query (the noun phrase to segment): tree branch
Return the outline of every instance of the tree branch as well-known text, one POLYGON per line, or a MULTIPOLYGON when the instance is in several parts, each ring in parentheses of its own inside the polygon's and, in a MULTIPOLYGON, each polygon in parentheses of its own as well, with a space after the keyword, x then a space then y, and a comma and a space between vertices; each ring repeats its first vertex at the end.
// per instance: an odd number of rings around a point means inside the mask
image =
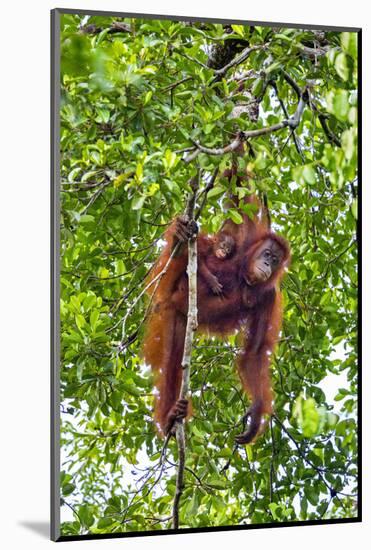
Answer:
MULTIPOLYGON (((197 154, 200 152, 206 153, 210 155, 217 156, 223 155, 238 149, 243 141, 241 138, 241 132, 234 141, 222 148, 215 148, 215 149, 202 146, 199 142, 191 139, 197 149, 197 154)), ((188 163, 195 158, 195 150, 193 153, 184 159, 186 163, 188 163)))
POLYGON ((324 132, 330 143, 332 143, 339 147, 341 147, 341 143, 338 137, 332 132, 327 123, 327 117, 326 115, 322 113, 318 113, 318 118, 324 132))
POLYGON ((253 130, 239 132, 236 138, 229 144, 221 148, 209 148, 202 145, 197 141, 191 140, 197 148, 183 160, 188 163, 195 159, 197 155, 201 152, 214 156, 220 156, 235 151, 241 146, 243 142, 249 139, 275 132, 287 127, 291 128, 291 130, 295 130, 299 126, 304 109, 309 100, 308 90, 305 88, 301 92, 297 108, 293 116, 285 119, 274 125, 253 130))
POLYGON ((195 215, 195 220, 199 220, 198 219, 206 203, 207 197, 208 192, 213 188, 215 181, 219 171, 219 167, 217 167, 214 171, 210 179, 205 188, 202 192, 204 194, 202 202, 199 207, 195 215))
POLYGON ((271 416, 286 434, 296 447, 297 451, 301 457, 305 462, 307 464, 314 469, 321 480, 329 491, 331 495, 337 492, 333 488, 327 481, 324 476, 320 468, 315 465, 305 454, 301 449, 300 445, 281 421, 276 415, 271 416))
POLYGON ((160 90, 164 92, 171 90, 172 90, 178 86, 190 80, 194 80, 193 79, 192 75, 187 77, 183 78, 180 80, 165 87, 160 90))
MULTIPOLYGON (((197 237, 195 234, 188 242, 188 267, 187 267, 189 286, 188 295, 188 311, 183 356, 181 365, 183 370, 182 382, 179 397, 179 399, 186 399, 189 393, 191 354, 194 334, 197 328, 197 237)), ((185 440, 184 421, 180 420, 175 422, 176 437, 178 448, 178 467, 176 483, 176 490, 173 505, 173 529, 179 529, 179 509, 180 499, 183 492, 184 486, 185 450, 185 440)), ((192 193, 189 198, 187 206, 186 213, 191 221, 194 217, 194 209, 199 183, 198 177, 191 180, 192 193)))
MULTIPOLYGON (((132 29, 130 25, 126 23, 119 21, 114 21, 108 29, 108 33, 112 34, 116 33, 125 32, 131 33, 132 29)), ((88 24, 80 27, 80 31, 84 34, 90 34, 94 35, 98 34, 104 30, 103 28, 98 26, 94 24, 88 24)))
POLYGON ((120 343, 118 347, 118 353, 122 352, 126 345, 127 340, 126 335, 126 322, 128 318, 138 302, 151 286, 155 284, 155 286, 151 298, 151 302, 162 278, 167 272, 169 268, 170 264, 172 260, 176 255, 178 251, 180 246, 180 242, 178 241, 173 250, 163 269, 150 281, 140 293, 134 301, 131 306, 127 311, 124 317, 119 320, 112 328, 112 330, 118 326, 122 321, 122 337, 120 343))
POLYGON ((320 46, 313 48, 300 43, 299 43, 295 45, 300 49, 303 54, 309 56, 307 57, 314 58, 320 56, 326 55, 330 48, 331 47, 327 45, 322 47, 320 46))
POLYGON ((241 54, 236 57, 230 62, 220 69, 213 70, 216 76, 213 81, 214 82, 218 80, 224 76, 229 69, 242 63, 249 57, 250 53, 259 49, 265 49, 266 45, 258 45, 256 46, 248 47, 243 50, 241 54))
POLYGON ((192 62, 197 64, 203 68, 207 70, 210 70, 210 67, 209 67, 205 64, 197 59, 192 57, 188 55, 182 51, 178 50, 176 50, 176 54, 177 53, 188 60, 192 62))
MULTIPOLYGON (((270 83, 276 95, 276 97, 280 104, 282 110, 287 120, 289 116, 289 115, 285 105, 281 98, 279 94, 278 89, 276 82, 273 79, 270 83)), ((303 153, 300 147, 300 145, 298 139, 294 130, 293 130, 290 136, 291 137, 292 135, 296 149, 301 158, 303 159, 303 153)))
POLYGON ((283 70, 282 72, 283 76, 286 81, 286 82, 293 88, 299 99, 301 95, 301 90, 299 86, 286 71, 283 70))

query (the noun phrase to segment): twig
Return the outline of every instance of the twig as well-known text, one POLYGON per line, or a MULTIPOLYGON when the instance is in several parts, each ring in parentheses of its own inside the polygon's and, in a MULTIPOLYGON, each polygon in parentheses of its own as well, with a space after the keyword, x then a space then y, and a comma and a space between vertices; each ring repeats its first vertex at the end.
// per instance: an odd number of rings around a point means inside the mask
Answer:
POLYGON ((323 129, 325 134, 329 141, 339 147, 341 147, 341 143, 338 137, 332 132, 327 123, 327 117, 326 115, 322 113, 318 113, 318 118, 321 125, 323 129))
MULTIPOLYGON (((121 353, 129 345, 134 342, 138 335, 140 328, 146 319, 150 310, 156 292, 162 278, 167 272, 172 259, 177 255, 180 245, 179 241, 174 248, 166 264, 161 272, 157 274, 141 292, 123 317, 108 330, 111 331, 115 329, 122 322, 122 337, 118 347, 118 353, 121 353), (144 294, 155 282, 156 284, 151 295, 149 304, 148 304, 142 320, 134 333, 131 334, 126 337, 126 321, 137 304, 144 294)), ((195 216, 195 220, 198 219, 206 202, 207 193, 213 186, 218 173, 218 167, 213 174, 205 189, 205 194, 204 199, 195 216)), ((189 216, 188 212, 193 213, 197 193, 195 190, 195 194, 190 198, 190 202, 187 208, 187 215, 189 216)), ((124 298, 128 297, 127 293, 124 298)))
POLYGON ((190 56, 181 51, 177 51, 176 53, 177 53, 193 63, 195 63, 207 70, 210 70, 210 66, 209 68, 208 66, 197 59, 190 56))
POLYGON ((67 507, 71 509, 71 511, 75 514, 79 521, 82 527, 83 523, 79 515, 74 506, 73 506, 66 501, 67 500, 62 499, 63 504, 67 506, 67 507))
POLYGON ((200 151, 197 147, 189 149, 192 151, 192 152, 184 158, 184 162, 189 163, 196 159, 200 151))
POLYGON ((94 192, 88 203, 80 213, 80 215, 85 215, 90 206, 93 204, 102 193, 107 186, 111 184, 111 181, 107 181, 109 182, 104 183, 98 190, 94 192))
POLYGON ((194 80, 192 76, 187 76, 180 80, 167 86, 163 88, 162 89, 161 91, 165 92, 171 90, 172 90, 176 87, 190 80, 194 80))
POLYGON ((356 240, 352 239, 352 240, 348 246, 336 256, 328 260, 325 272, 320 276, 318 277, 318 281, 322 280, 326 278, 331 264, 335 262, 341 258, 356 242, 356 240))
MULTIPOLYGON (((278 90, 276 82, 272 80, 270 84, 274 90, 275 93, 278 101, 280 105, 286 119, 288 119, 289 115, 285 105, 280 96, 278 92, 278 90)), ((290 135, 289 137, 293 137, 294 142, 296 149, 298 153, 301 157, 304 162, 304 156, 299 144, 298 139, 294 130, 293 130, 290 135)))
MULTIPOLYGON (((301 449, 299 444, 289 431, 284 425, 279 418, 275 415, 271 416, 286 434, 296 447, 298 453, 305 462, 311 467, 315 470, 320 479, 324 484, 332 496, 334 491, 333 487, 329 484, 322 473, 321 469, 314 464, 305 454, 301 449)), ((336 496, 336 490, 335 493, 336 496)))
POLYGON ((294 90, 298 97, 299 99, 301 95, 301 90, 299 86, 286 71, 282 71, 283 76, 286 81, 294 90))
POLYGON ((156 291, 162 278, 167 272, 170 264, 172 260, 177 253, 180 245, 179 241, 174 248, 171 254, 164 267, 144 288, 137 297, 131 306, 127 311, 124 317, 117 322, 112 329, 116 328, 122 321, 122 339, 119 346, 119 352, 122 351, 122 344, 125 340, 126 330, 126 321, 138 302, 151 286, 156 283, 153 293, 154 295, 156 291))
POLYGON ((231 464, 233 457, 238 447, 238 446, 236 443, 233 448, 231 456, 229 458, 226 463, 220 471, 220 474, 222 474, 226 472, 229 468, 231 464))
POLYGON ((213 188, 215 181, 219 171, 219 167, 217 167, 214 171, 214 172, 207 185, 203 191, 204 194, 202 202, 197 211, 195 215, 195 220, 199 220, 198 219, 206 203, 207 197, 208 192, 213 188))

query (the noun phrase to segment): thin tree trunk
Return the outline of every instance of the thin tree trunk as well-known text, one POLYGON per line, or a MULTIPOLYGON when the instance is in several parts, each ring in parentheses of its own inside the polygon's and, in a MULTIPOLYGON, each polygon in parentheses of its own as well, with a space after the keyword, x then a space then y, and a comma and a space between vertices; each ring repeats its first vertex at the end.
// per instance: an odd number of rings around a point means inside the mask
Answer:
MULTIPOLYGON (((189 391, 191 358, 192 346, 194 334, 197 328, 197 234, 188 241, 188 265, 187 269, 189 289, 188 296, 188 311, 182 365, 183 372, 182 381, 179 398, 183 399, 187 399, 189 391)), ((173 529, 179 529, 179 509, 180 501, 184 486, 184 473, 186 448, 185 439, 184 420, 176 422, 176 437, 178 448, 178 464, 176 486, 176 491, 173 506, 173 529)), ((198 178, 191 181, 193 194, 190 198, 187 208, 187 214, 191 220, 194 216, 194 208, 198 186, 198 178)))

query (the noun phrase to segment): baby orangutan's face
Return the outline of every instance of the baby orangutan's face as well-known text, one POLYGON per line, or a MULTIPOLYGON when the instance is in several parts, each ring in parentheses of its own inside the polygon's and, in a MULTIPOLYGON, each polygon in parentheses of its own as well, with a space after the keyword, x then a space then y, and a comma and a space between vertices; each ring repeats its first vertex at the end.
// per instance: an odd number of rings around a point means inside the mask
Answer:
POLYGON ((219 259, 225 259, 230 257, 233 253, 235 249, 235 245, 234 240, 233 238, 227 235, 225 235, 220 237, 220 239, 216 242, 215 247, 215 256, 219 259))

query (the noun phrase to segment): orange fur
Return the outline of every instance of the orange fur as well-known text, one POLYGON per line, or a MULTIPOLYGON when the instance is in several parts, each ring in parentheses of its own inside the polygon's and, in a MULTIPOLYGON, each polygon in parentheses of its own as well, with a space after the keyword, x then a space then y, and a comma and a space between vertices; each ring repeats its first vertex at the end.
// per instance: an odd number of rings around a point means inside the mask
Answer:
MULTIPOLYGON (((218 260, 215 255, 208 260, 209 271, 221 281, 224 295, 223 299, 215 295, 200 274, 198 278, 198 319, 200 331, 222 335, 231 334, 238 329, 244 333, 244 349, 237 359, 237 366, 243 388, 252 400, 249 429, 235 439, 242 444, 253 440, 259 432, 263 414, 271 414, 273 397, 269 373, 270 357, 278 339, 282 318, 282 300, 279 284, 290 257, 289 247, 285 240, 270 231, 267 220, 260 203, 254 196, 249 196, 246 202, 256 204, 257 212, 253 221, 243 213, 243 224, 235 224, 229 219, 220 230, 229 234, 235 239, 236 251, 230 259, 218 260), (275 241, 283 251, 280 265, 268 281, 247 286, 244 276, 255 260, 254 254, 266 240, 275 241)), ((165 233, 166 244, 147 281, 157 281, 147 290, 150 298, 158 284, 147 326, 147 331, 144 343, 144 358, 153 370, 156 389, 155 406, 155 421, 160 432, 165 434, 169 416, 179 396, 182 374, 182 361, 188 303, 188 284, 186 270, 188 257, 186 245, 181 245, 179 252, 173 259, 160 280, 155 280, 165 268, 176 242, 176 220, 165 233)), ((200 244, 201 261, 205 261, 206 245, 212 240, 202 233, 197 237, 200 244)))

